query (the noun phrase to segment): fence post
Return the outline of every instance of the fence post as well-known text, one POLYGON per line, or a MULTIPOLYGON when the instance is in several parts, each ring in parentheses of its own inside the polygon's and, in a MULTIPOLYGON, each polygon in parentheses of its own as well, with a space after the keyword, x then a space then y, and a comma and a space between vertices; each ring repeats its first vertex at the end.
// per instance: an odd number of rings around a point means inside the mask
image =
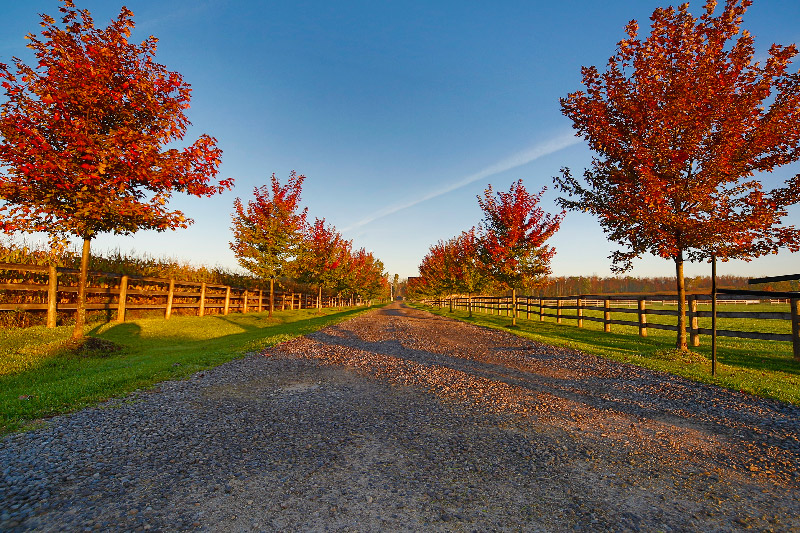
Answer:
POLYGON ((200 317, 204 316, 205 310, 206 288, 206 283, 202 281, 201 285, 200 298, 198 313, 200 317))
POLYGON ((125 321, 128 280, 129 279, 127 275, 123 275, 120 281, 118 304, 117 317, 116 322, 121 323, 125 321))
POLYGON ((689 295, 689 306, 690 328, 690 341, 692 346, 696 347, 700 345, 698 326, 697 300, 695 295, 689 295))
POLYGON ((579 295, 576 301, 577 311, 577 324, 579 328, 583 328, 583 300, 579 295))
POLYGON ((230 286, 226 286, 226 291, 223 314, 226 315, 230 314, 229 313, 230 303, 231 287, 230 286))
POLYGON ((539 300, 539 321, 542 322, 544 321, 544 308, 545 310, 544 303, 544 299, 540 297, 539 300))
POLYGON ((638 299, 639 330, 639 335, 643 337, 647 337, 647 324, 646 305, 646 301, 643 296, 638 299))
POLYGON ((791 299, 790 302, 791 311, 793 355, 796 361, 800 361, 800 299, 791 299))
POLYGON ((262 312, 263 310, 263 290, 259 290, 258 303, 258 312, 262 312))
POLYGON ((610 319, 611 321, 610 303, 610 299, 604 299, 604 317, 603 321, 604 325, 604 332, 608 333, 611 332, 611 326, 610 319))
POLYGON ((556 313, 557 317, 556 321, 558 325, 562 323, 562 305, 563 305, 562 301, 560 297, 557 297, 557 309, 556 313))
POLYGON ((249 293, 247 289, 245 289, 243 295, 242 306, 242 314, 246 314, 248 310, 248 301, 249 293))
POLYGON ((57 323, 57 298, 58 288, 57 267, 50 263, 48 270, 48 300, 47 323, 47 328, 55 328, 57 323))
POLYGON ((530 318, 530 298, 528 295, 525 299, 526 305, 526 320, 529 320, 530 318))
POLYGON ((170 278, 166 307, 165 314, 165 319, 169 319, 172 311, 173 302, 174 294, 174 278, 170 278))

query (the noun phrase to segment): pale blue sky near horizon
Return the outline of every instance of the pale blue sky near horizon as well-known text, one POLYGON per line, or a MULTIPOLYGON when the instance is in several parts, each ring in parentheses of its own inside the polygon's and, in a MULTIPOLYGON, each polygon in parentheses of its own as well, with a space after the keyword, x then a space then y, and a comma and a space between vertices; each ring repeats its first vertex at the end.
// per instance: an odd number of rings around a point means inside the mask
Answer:
MULTIPOLYGON (((224 155, 220 176, 237 180, 235 190, 210 198, 174 197, 172 205, 196 221, 188 230, 100 236, 92 243, 95 251, 117 249, 211 266, 237 267, 229 247, 232 204, 235 197, 249 198, 254 187, 266 183, 272 172, 285 181, 292 169, 307 176, 302 197, 311 217, 326 218, 358 247, 373 251, 391 275, 412 276, 432 243, 449 238, 481 222, 476 196, 489 184, 501 191, 520 178, 532 192, 548 186, 542 206, 556 212, 552 178, 566 165, 579 175, 592 159, 585 142, 573 136, 570 121, 560 113, 559 98, 580 88, 580 66, 605 66, 630 19, 637 19, 644 34, 654 8, 670 5, 666 0, 566 0, 559 2, 504 1, 290 2, 243 0, 76 0, 77 6, 91 11, 97 25, 106 26, 124 4, 134 12, 135 41, 154 34, 159 40, 157 61, 182 74, 193 89, 188 142, 204 132, 216 137, 224 155)), ((618 246, 607 241, 595 218, 571 211, 550 243, 558 250, 552 262, 553 275, 611 275, 609 255, 618 246)), ((800 2, 756 0, 743 19, 762 59, 771 44, 800 43, 800 2)), ((58 15, 58 0, 0 1, 0 62, 9 63, 13 55, 29 60, 24 34, 39 31, 39 13, 58 15)), ((749 262, 732 262, 720 266, 720 274, 758 276, 797 273, 800 254, 783 253, 749 262)), ((673 276, 674 264, 666 260, 646 256, 627 274, 637 276, 673 276)), ((798 164, 763 178, 770 186, 800 172, 798 164)), ((687 275, 708 275, 709 266, 688 264, 687 275)), ((800 225, 800 208, 794 207, 785 223, 800 225)), ((705 2, 693 1, 689 10, 698 17, 705 2)))

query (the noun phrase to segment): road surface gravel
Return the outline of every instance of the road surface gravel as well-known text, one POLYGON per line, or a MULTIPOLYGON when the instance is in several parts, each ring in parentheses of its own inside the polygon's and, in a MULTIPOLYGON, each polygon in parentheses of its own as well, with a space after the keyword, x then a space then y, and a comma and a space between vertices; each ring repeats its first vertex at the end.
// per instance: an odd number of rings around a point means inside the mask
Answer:
POLYGON ((800 531, 800 408, 564 349, 543 345, 503 332, 478 327, 395 304, 193 376, 52 420, 44 428, 4 438, 0 450, 0 531, 122 530, 129 531, 584 531, 800 531))

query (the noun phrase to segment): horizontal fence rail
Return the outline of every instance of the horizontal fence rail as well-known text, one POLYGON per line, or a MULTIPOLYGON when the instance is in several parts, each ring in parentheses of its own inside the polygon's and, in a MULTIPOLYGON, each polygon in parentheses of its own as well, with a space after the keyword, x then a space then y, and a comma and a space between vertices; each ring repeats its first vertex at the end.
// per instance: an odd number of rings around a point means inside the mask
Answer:
MULTIPOLYGON (((611 332, 613 326, 627 326, 638 328, 639 336, 646 337, 650 328, 677 332, 678 302, 675 295, 589 295, 535 297, 531 296, 520 296, 516 298, 516 315, 529 319, 538 317, 538 321, 544 321, 545 317, 554 318, 557 324, 563 324, 564 320, 575 321, 578 327, 584 327, 584 321, 603 323, 603 332, 611 332), (648 316, 666 316, 675 317, 674 325, 648 321, 648 316), (612 318, 612 314, 634 315, 629 319, 612 318), (652 304, 664 307, 674 306, 675 309, 653 309, 652 304), (586 311, 598 311, 598 316, 587 315, 586 311)), ((717 318, 790 321, 792 333, 774 333, 717 329, 716 334, 720 336, 750 339, 791 342, 795 359, 800 360, 800 293, 735 290, 725 290, 717 294, 717 302, 727 304, 751 305, 763 303, 775 305, 788 305, 789 311, 716 311, 717 318)), ((423 300, 427 304, 463 310, 471 309, 477 312, 510 316, 514 311, 512 297, 482 296, 452 296, 423 300)), ((698 319, 711 317, 711 297, 707 294, 689 294, 686 301, 687 325, 691 345, 700 346, 700 335, 712 335, 713 329, 698 327, 698 319)))
MULTIPOLYGON (((124 322, 127 310, 164 310, 164 319, 169 319, 175 309, 194 310, 196 315, 219 314, 226 315, 232 312, 261 312, 269 309, 269 291, 259 288, 251 288, 104 272, 90 271, 86 291, 87 298, 86 309, 116 312, 116 322, 124 322)), ((55 327, 58 311, 76 311, 78 270, 60 267, 9 263, 0 263, 0 272, 18 272, 39 278, 37 282, 24 281, 0 284, 0 312, 47 312, 47 327, 55 327), (74 284, 65 284, 65 278, 75 278, 69 281, 74 284)), ((299 292, 274 292, 275 309, 286 310, 317 308, 319 295, 299 292)), ((362 305, 362 300, 355 301, 332 296, 322 296, 320 307, 339 307, 345 305, 362 305)), ((14 278, 13 274, 7 275, 3 278, 14 278)))

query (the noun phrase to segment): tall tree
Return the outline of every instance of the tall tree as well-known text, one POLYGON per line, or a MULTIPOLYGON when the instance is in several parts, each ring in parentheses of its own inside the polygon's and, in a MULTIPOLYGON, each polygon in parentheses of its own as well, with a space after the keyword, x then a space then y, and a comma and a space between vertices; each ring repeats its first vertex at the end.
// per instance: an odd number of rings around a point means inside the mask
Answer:
POLYGON ((129 234, 142 229, 164 230, 187 227, 192 221, 166 205, 175 191, 201 197, 216 194, 232 186, 232 180, 213 181, 217 174, 221 155, 214 138, 204 135, 184 149, 165 146, 183 139, 189 122, 184 112, 189 107, 190 87, 177 72, 172 72, 154 61, 157 40, 151 36, 139 45, 128 41, 134 25, 132 12, 125 7, 107 28, 96 28, 88 11, 76 9, 72 0, 62 0, 60 25, 50 16, 42 15, 42 35, 28 34, 28 47, 35 51, 37 62, 33 68, 14 57, 14 69, 0 63, 0 78, 7 98, 0 112, 0 161, 5 171, 0 177, 0 219, 4 231, 39 231, 76 236, 84 240, 74 338, 82 338, 85 321, 86 283, 91 240, 99 233, 129 234))
POLYGON ((270 184, 254 188, 253 199, 249 200, 246 207, 238 197, 234 202, 233 225, 233 241, 229 244, 236 256, 239 264, 257 276, 269 280, 270 285, 269 308, 269 317, 272 317, 274 306, 274 287, 275 279, 283 274, 285 269, 299 253, 306 224, 307 209, 300 209, 300 197, 305 176, 299 175, 292 171, 286 185, 282 185, 276 176, 272 175, 270 184))
POLYGON ((530 194, 524 186, 521 179, 511 185, 509 192, 499 192, 495 194, 490 184, 484 192, 484 197, 478 196, 478 202, 484 213, 485 236, 483 240, 482 259, 491 277, 501 285, 512 290, 512 326, 516 326, 516 290, 524 283, 528 285, 545 282, 550 270, 550 261, 556 250, 545 243, 559 229, 564 213, 554 215, 547 213, 538 205, 545 188, 535 195, 530 194))
POLYGON ((322 289, 334 287, 345 275, 346 271, 345 267, 350 256, 352 243, 342 238, 339 232, 331 225, 325 225, 325 219, 317 219, 309 226, 304 236, 299 255, 295 262, 294 270, 295 274, 300 281, 316 285, 318 289, 317 308, 321 309, 322 289))
POLYGON ((582 68, 584 91, 573 92, 561 100, 563 113, 573 121, 573 126, 597 154, 585 176, 584 186, 565 169, 555 180, 558 188, 569 196, 559 200, 562 207, 590 212, 598 217, 609 238, 625 248, 611 255, 615 271, 629 270, 632 259, 646 252, 675 262, 679 310, 677 348, 686 350, 684 262, 718 257, 750 259, 785 246, 797 251, 800 235, 796 228, 780 226, 788 205, 800 202, 800 177, 794 176, 785 186, 766 192, 754 173, 769 171, 800 158, 800 76, 787 70, 798 50, 793 46, 772 45, 763 64, 756 61, 752 35, 739 29, 750 0, 728 0, 721 15, 714 17, 716 2, 709 0, 699 20, 688 13, 688 4, 654 11, 649 36, 642 41, 638 36, 638 24, 631 20, 626 29, 628 37, 618 43, 618 49, 602 75, 595 66, 582 68))

